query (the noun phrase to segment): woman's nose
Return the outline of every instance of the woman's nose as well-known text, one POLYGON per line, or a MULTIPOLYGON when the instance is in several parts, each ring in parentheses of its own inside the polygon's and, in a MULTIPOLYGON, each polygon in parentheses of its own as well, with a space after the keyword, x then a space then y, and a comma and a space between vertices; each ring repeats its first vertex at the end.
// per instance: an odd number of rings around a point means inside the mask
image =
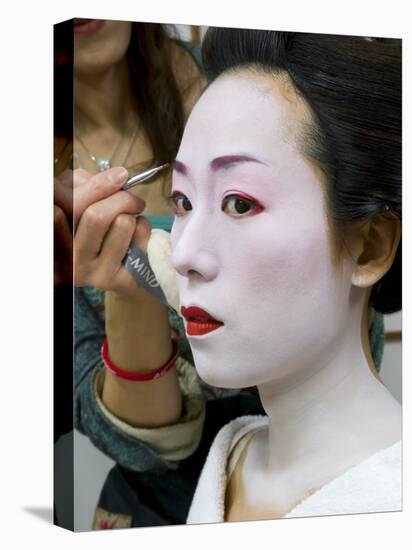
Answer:
POLYGON ((218 258, 216 248, 216 239, 209 233, 206 225, 196 227, 195 224, 188 224, 180 234, 172 235, 172 262, 175 269, 180 275, 187 277, 200 277, 206 281, 210 281, 214 279, 218 272, 218 258))

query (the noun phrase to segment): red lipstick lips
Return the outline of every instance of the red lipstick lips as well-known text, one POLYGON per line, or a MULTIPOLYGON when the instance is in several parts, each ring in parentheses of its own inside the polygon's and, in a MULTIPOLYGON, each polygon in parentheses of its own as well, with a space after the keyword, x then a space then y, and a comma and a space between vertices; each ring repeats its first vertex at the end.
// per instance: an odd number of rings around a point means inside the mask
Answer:
POLYGON ((187 308, 182 305, 181 312, 187 322, 186 332, 190 336, 198 336, 206 334, 221 327, 224 323, 221 322, 212 317, 208 312, 198 307, 192 306, 187 308))

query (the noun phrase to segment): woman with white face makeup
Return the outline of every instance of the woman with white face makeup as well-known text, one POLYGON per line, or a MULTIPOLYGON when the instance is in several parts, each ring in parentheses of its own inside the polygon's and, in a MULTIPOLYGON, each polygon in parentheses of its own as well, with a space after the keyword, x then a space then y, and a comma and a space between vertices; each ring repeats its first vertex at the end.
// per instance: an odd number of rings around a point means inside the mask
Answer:
POLYGON ((379 379, 370 352, 367 323, 374 310, 387 314, 400 308, 401 127, 400 44, 359 38, 227 29, 209 29, 202 49, 206 70, 213 81, 197 103, 189 118, 175 164, 171 199, 177 216, 172 231, 172 260, 177 273, 181 309, 198 373, 207 383, 226 388, 257 386, 266 416, 238 418, 218 433, 204 468, 188 515, 190 523, 400 510, 400 462, 401 408, 379 379))

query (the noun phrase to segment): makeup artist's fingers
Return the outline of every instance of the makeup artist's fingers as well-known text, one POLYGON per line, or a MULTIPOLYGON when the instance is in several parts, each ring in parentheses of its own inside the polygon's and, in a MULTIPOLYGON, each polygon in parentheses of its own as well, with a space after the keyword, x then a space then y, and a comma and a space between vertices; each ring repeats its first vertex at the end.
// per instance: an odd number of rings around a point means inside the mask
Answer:
POLYGON ((103 239, 109 228, 117 216, 121 214, 136 214, 144 210, 145 202, 141 199, 125 191, 120 191, 114 195, 98 202, 94 203, 86 209, 80 219, 75 235, 75 241, 80 253, 86 252, 87 255, 96 256, 101 248, 103 239))
POLYGON ((73 215, 73 205, 74 199, 73 188, 84 184, 90 180, 93 176, 93 175, 82 169, 76 169, 75 171, 67 169, 54 178, 54 203, 56 204, 68 214, 73 215))
POLYGON ((113 280, 121 268, 123 260, 127 253, 131 241, 135 232, 136 226, 136 220, 135 216, 128 214, 120 214, 112 223, 102 245, 98 260, 99 268, 104 274, 108 285, 113 280))
POLYGON ((63 172, 56 176, 55 175, 54 181, 69 187, 73 187, 73 174, 74 174, 73 170, 69 169, 65 169, 63 172))
POLYGON ((145 202, 125 191, 122 191, 87 208, 80 220, 75 234, 74 245, 75 281, 76 286, 83 286, 88 285, 90 274, 96 267, 96 261, 101 251, 104 239, 110 227, 115 219, 121 214, 130 214, 134 215, 140 211, 145 202))
POLYGON ((72 267, 73 241, 72 232, 70 228, 68 220, 64 211, 59 207, 54 204, 54 286, 65 283, 72 283, 72 267))
POLYGON ((141 216, 136 219, 134 215, 120 214, 113 222, 105 238, 96 263, 96 270, 94 276, 94 286, 111 290, 128 293, 145 292, 143 289, 139 289, 139 287, 132 275, 126 271, 123 265, 123 261, 127 253, 129 247, 132 240, 142 250, 147 253, 147 245, 151 232, 151 225, 149 221, 141 216))
POLYGON ((69 225, 67 218, 64 212, 61 208, 54 204, 54 243, 55 249, 57 246, 57 251, 71 251, 73 246, 73 239, 72 232, 69 225))
POLYGON ((115 167, 92 176, 86 183, 74 187, 74 218, 76 223, 83 213, 89 206, 110 196, 119 191, 127 179, 128 173, 126 169, 122 167, 115 167))
POLYGON ((73 189, 67 185, 57 178, 55 178, 54 183, 54 203, 68 214, 72 215, 73 209, 73 189))
POLYGON ((93 176, 93 174, 86 171, 86 170, 80 168, 73 171, 72 186, 74 188, 84 184, 88 182, 93 176))
POLYGON ((151 223, 143 216, 138 216, 136 219, 136 226, 135 231, 133 237, 133 242, 147 255, 147 248, 148 242, 150 238, 152 227, 151 223))

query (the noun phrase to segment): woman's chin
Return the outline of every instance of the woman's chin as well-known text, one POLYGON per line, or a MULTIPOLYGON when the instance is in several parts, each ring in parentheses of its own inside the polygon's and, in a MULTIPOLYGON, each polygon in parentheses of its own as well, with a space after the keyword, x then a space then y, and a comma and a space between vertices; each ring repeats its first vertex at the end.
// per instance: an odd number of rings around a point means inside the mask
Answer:
POLYGON ((201 361, 197 364, 195 360, 196 369, 201 379, 210 386, 227 389, 241 389, 254 385, 251 381, 246 379, 246 375, 244 381, 239 375, 239 373, 227 372, 228 368, 224 369, 223 365, 211 364, 209 361, 207 365, 202 365, 201 361))

